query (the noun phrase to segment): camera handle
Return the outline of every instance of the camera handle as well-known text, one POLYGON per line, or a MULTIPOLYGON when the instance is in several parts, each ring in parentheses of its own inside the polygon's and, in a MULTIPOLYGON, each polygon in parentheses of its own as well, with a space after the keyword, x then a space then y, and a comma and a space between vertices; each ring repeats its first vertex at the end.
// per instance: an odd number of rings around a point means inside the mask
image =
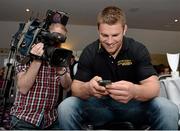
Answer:
POLYGON ((64 69, 59 72, 60 76, 62 76, 68 72, 68 67, 60 67, 64 69))
POLYGON ((32 48, 31 48, 35 41, 36 37, 41 30, 41 28, 37 28, 35 31, 33 38, 30 45, 30 48, 28 48, 28 52, 30 55, 31 56, 36 59, 41 59, 41 57, 35 55, 30 53, 30 52, 32 48))

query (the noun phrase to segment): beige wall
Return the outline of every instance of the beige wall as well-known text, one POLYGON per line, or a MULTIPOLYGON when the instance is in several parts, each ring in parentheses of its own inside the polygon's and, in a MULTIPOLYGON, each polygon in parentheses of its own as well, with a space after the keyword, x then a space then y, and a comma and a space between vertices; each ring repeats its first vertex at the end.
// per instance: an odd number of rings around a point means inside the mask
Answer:
MULTIPOLYGON (((139 29, 135 29, 129 28, 126 35, 132 37, 136 40, 144 44, 150 52, 150 53, 155 54, 155 53, 164 54, 168 52, 169 53, 176 53, 180 52, 180 31, 167 31, 151 30, 139 29)), ((67 25, 68 31, 68 35, 66 43, 63 45, 75 51, 81 50, 90 43, 98 38, 97 26, 76 25, 67 25)), ((0 21, 0 48, 9 48, 11 43, 12 35, 16 33, 20 22, 14 22, 0 21)))
MULTIPOLYGON (((176 31, 165 31, 153 30, 137 29, 133 29, 129 28, 126 35, 132 37, 136 40, 144 44, 152 55, 152 63, 156 65, 160 64, 164 64, 167 65, 166 53, 180 53, 180 32, 176 31)), ((81 51, 83 50, 85 46, 98 38, 97 26, 73 25, 67 25, 68 31, 68 37, 66 43, 61 44, 63 45, 63 46, 74 51, 75 56, 79 56, 81 51)), ((8 56, 6 52, 10 47, 12 36, 17 32, 18 28, 20 22, 14 22, 0 21, 0 29, 1 27, 0 34, 0 55, 4 54, 3 55, 3 58, 6 54, 6 58, 8 56)))
POLYGON ((153 65, 157 65, 161 64, 168 65, 166 54, 151 54, 151 58, 152 62, 153 65))

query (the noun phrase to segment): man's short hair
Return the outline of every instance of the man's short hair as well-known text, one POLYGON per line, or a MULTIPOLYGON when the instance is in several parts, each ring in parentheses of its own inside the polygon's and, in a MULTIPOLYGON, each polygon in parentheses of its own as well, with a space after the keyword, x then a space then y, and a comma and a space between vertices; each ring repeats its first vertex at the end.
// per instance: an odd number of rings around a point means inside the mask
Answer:
POLYGON ((115 6, 109 6, 105 8, 98 14, 97 18, 97 22, 98 28, 101 23, 105 23, 109 25, 112 25, 118 23, 116 22, 120 22, 122 25, 124 27, 126 23, 126 18, 125 14, 122 9, 119 8, 115 6))
POLYGON ((50 30, 57 27, 58 26, 60 26, 62 30, 63 29, 67 34, 67 30, 65 26, 59 23, 53 23, 49 26, 49 30, 50 30))

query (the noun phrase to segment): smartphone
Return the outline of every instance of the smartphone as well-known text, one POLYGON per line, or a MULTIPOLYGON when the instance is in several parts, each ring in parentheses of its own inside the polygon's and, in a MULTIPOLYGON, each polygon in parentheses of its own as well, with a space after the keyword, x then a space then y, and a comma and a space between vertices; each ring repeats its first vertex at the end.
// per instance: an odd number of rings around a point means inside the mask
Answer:
POLYGON ((98 83, 100 86, 104 86, 105 87, 107 85, 111 84, 111 80, 99 80, 98 83))

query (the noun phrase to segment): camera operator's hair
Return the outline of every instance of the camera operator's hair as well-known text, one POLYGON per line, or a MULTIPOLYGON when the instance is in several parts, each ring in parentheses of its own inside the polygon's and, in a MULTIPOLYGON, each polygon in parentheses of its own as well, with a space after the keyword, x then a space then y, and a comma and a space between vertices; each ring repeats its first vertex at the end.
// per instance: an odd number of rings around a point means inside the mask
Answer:
POLYGON ((116 22, 120 22, 122 25, 124 27, 126 23, 126 18, 125 14, 122 9, 119 8, 115 6, 109 6, 105 8, 98 14, 97 19, 97 24, 99 29, 99 26, 101 23, 105 23, 109 25, 112 25, 118 23, 116 22))
POLYGON ((64 30, 67 34, 67 30, 65 26, 59 23, 53 23, 49 26, 49 30, 53 30, 52 29, 57 27, 60 26, 62 30, 64 30))

